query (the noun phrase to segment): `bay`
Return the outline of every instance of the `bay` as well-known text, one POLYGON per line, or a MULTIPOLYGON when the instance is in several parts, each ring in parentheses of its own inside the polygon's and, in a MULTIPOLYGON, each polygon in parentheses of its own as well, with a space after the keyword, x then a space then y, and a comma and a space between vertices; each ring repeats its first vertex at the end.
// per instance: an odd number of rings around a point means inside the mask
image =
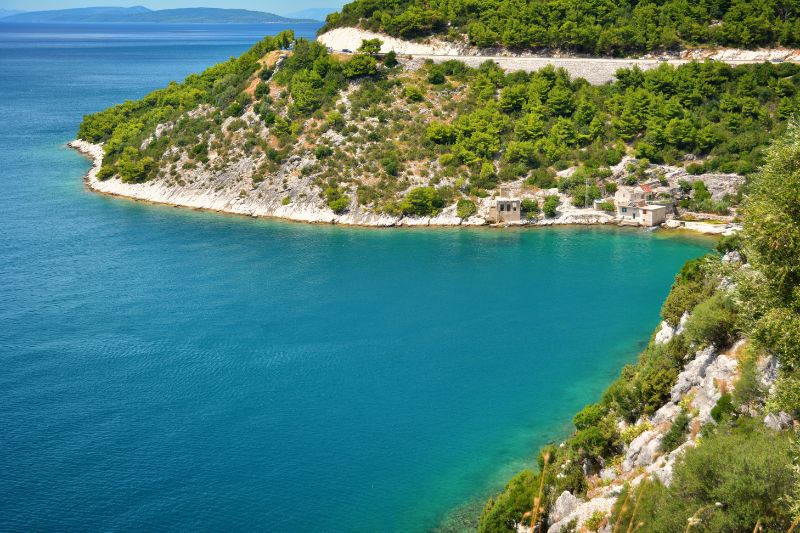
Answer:
MULTIPOLYGON (((0 25, 0 399, 0 530, 109 530, 426 531, 443 523, 459 505, 480 501, 533 459, 537 447, 568 434, 571 416, 586 402, 594 401, 626 362, 631 362, 658 322, 658 309, 680 264, 709 250, 709 240, 613 228, 552 228, 532 230, 428 229, 381 230, 304 225, 227 216, 143 204, 92 194, 80 182, 89 163, 63 145, 74 136, 82 115, 133 98, 244 51, 273 26, 219 25, 0 25)), ((296 27, 299 35, 312 37, 317 26, 296 27)))

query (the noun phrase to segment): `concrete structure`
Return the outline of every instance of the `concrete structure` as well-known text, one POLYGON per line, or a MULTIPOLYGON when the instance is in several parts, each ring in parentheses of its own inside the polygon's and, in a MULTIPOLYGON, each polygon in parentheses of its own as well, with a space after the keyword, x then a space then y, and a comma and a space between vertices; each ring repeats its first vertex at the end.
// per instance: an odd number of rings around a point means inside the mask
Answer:
POLYGON ((641 215, 641 224, 649 227, 659 225, 666 221, 666 206, 654 204, 648 204, 639 208, 641 215))
POLYGON ((521 220, 521 203, 520 199, 501 197, 497 197, 495 201, 495 205, 491 206, 489 212, 489 217, 492 218, 498 222, 517 222, 521 220))
POLYGON ((616 217, 623 221, 631 221, 644 226, 655 226, 665 222, 667 209, 665 205, 647 203, 653 198, 653 189, 648 185, 643 184, 632 187, 620 187, 615 195, 616 217))

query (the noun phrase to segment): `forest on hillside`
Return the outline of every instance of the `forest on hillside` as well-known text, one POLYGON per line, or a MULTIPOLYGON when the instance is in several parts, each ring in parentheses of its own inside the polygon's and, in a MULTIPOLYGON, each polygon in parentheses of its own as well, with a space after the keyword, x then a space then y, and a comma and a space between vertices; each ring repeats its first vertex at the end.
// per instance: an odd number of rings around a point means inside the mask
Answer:
POLYGON ((551 48, 578 53, 608 55, 622 55, 695 46, 723 46, 749 48, 776 46, 797 46, 800 41, 800 13, 797 2, 792 0, 702 0, 695 2, 680 0, 645 1, 627 0, 616 2, 609 0, 428 0, 356 0, 345 5, 340 13, 330 14, 321 32, 335 27, 357 26, 407 39, 436 35, 452 40, 468 35, 469 43, 480 48, 500 46, 514 50, 551 48))

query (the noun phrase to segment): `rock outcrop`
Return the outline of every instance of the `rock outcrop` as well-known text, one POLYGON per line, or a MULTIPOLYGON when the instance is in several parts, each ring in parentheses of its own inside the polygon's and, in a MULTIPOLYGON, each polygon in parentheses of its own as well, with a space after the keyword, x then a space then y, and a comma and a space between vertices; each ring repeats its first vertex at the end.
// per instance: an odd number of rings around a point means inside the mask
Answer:
MULTIPOLYGON (((666 485, 671 484, 674 465, 686 450, 696 445, 696 431, 690 431, 686 441, 671 452, 664 453, 662 443, 664 436, 682 409, 688 409, 693 420, 698 420, 696 427, 712 421, 710 413, 724 390, 731 390, 737 375, 738 361, 734 355, 741 346, 741 341, 728 351, 721 353, 712 346, 697 351, 693 359, 685 364, 671 391, 670 400, 649 417, 637 422, 649 426, 626 446, 620 466, 604 468, 594 482, 588 498, 579 498, 567 491, 559 495, 548 515, 550 533, 559 533, 573 522, 579 528, 597 512, 608 514, 625 484, 636 486, 647 478, 656 478, 666 485)), ((782 413, 777 415, 769 415, 768 425, 777 429, 791 426, 792 420, 788 415, 782 413)), ((663 323, 659 333, 668 331, 672 335, 676 334, 675 328, 663 323)), ((519 526, 518 533, 530 533, 530 527, 519 526)), ((759 368, 770 369, 770 363, 764 363, 759 368)), ((599 531, 611 531, 611 526, 607 525, 599 531)))

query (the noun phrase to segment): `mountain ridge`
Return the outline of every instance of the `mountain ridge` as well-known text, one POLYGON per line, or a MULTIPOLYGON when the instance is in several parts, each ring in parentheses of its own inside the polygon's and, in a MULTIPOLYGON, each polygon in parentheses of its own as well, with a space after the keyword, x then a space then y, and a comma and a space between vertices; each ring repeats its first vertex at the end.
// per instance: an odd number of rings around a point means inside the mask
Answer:
POLYGON ((2 22, 51 23, 272 23, 317 22, 311 19, 290 18, 277 15, 272 13, 239 9, 207 8, 182 8, 155 10, 140 6, 130 7, 94 7, 26 12, 15 14, 2 18, 2 22))

